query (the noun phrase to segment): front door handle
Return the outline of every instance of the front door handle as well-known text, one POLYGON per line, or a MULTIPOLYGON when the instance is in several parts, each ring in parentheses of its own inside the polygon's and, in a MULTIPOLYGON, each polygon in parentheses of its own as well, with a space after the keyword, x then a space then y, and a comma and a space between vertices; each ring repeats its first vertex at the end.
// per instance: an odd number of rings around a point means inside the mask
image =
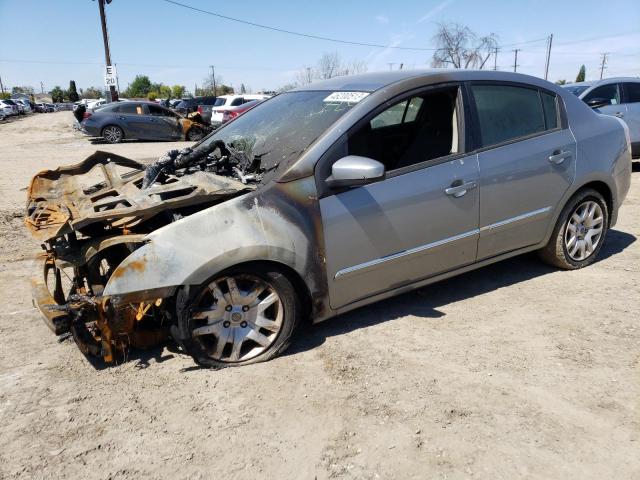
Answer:
POLYGON ((475 181, 465 182, 461 180, 457 180, 452 183, 450 187, 449 187, 444 190, 447 195, 457 198, 464 196, 467 192, 469 190, 473 189, 477 187, 477 183, 475 181))
POLYGON ((623 118, 624 117, 624 113, 622 112, 617 112, 613 115, 619 118, 623 118))
POLYGON ((548 157, 549 162, 550 162, 557 165, 562 164, 564 160, 568 158, 572 155, 570 151, 561 151, 557 150, 553 152, 553 154, 548 157))

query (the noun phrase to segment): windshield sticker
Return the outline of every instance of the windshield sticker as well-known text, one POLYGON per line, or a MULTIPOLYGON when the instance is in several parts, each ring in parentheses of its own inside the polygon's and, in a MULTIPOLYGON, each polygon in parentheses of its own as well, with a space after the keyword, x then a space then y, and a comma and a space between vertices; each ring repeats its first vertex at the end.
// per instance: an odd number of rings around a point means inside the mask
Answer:
POLYGON ((367 92, 334 92, 331 94, 322 101, 330 103, 336 102, 343 103, 357 103, 370 94, 367 92))

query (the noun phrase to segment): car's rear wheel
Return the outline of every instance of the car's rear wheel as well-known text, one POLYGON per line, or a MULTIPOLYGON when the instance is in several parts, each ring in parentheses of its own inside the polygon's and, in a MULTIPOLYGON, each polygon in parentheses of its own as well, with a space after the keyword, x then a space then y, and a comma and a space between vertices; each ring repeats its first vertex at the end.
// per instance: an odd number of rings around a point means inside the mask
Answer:
POLYGON ((102 133, 102 137, 109 143, 114 144, 122 142, 124 138, 124 134, 123 130, 119 127, 114 125, 110 125, 103 128, 102 133))
POLYGON ((287 348, 300 316, 300 303, 293 286, 286 276, 272 267, 252 266, 247 268, 234 269, 223 273, 197 288, 187 299, 180 299, 179 292, 177 303, 179 341, 196 362, 202 365, 216 368, 242 365, 269 360, 287 348))
POLYGON ((542 259, 555 266, 565 269, 575 269, 582 268, 594 262, 604 242, 609 224, 609 213, 606 202, 600 193, 592 189, 586 189, 580 191, 570 199, 560 215, 549 242, 540 252, 542 259))

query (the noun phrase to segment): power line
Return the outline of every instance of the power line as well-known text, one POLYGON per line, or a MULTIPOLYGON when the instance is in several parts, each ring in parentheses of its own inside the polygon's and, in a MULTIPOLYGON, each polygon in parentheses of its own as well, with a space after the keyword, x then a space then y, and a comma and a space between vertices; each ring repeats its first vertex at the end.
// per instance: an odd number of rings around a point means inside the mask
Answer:
POLYGON ((332 42, 337 43, 378 48, 420 51, 436 51, 440 49, 429 48, 413 47, 394 46, 354 41, 298 32, 271 26, 248 21, 195 7, 172 0, 161 0, 161 1, 195 11, 220 18, 238 23, 268 30, 308 38, 332 42))

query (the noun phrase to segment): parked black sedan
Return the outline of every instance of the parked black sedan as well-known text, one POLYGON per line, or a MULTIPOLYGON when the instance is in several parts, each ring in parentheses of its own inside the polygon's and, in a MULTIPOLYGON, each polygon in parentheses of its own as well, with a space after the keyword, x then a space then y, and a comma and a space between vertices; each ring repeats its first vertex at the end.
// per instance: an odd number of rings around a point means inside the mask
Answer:
POLYGON ((88 135, 94 137, 101 137, 109 143, 119 143, 126 139, 179 141, 180 140, 197 141, 201 139, 210 131, 209 127, 192 118, 186 118, 153 102, 126 101, 117 103, 108 104, 92 112, 86 111, 82 113, 81 130, 88 135))

